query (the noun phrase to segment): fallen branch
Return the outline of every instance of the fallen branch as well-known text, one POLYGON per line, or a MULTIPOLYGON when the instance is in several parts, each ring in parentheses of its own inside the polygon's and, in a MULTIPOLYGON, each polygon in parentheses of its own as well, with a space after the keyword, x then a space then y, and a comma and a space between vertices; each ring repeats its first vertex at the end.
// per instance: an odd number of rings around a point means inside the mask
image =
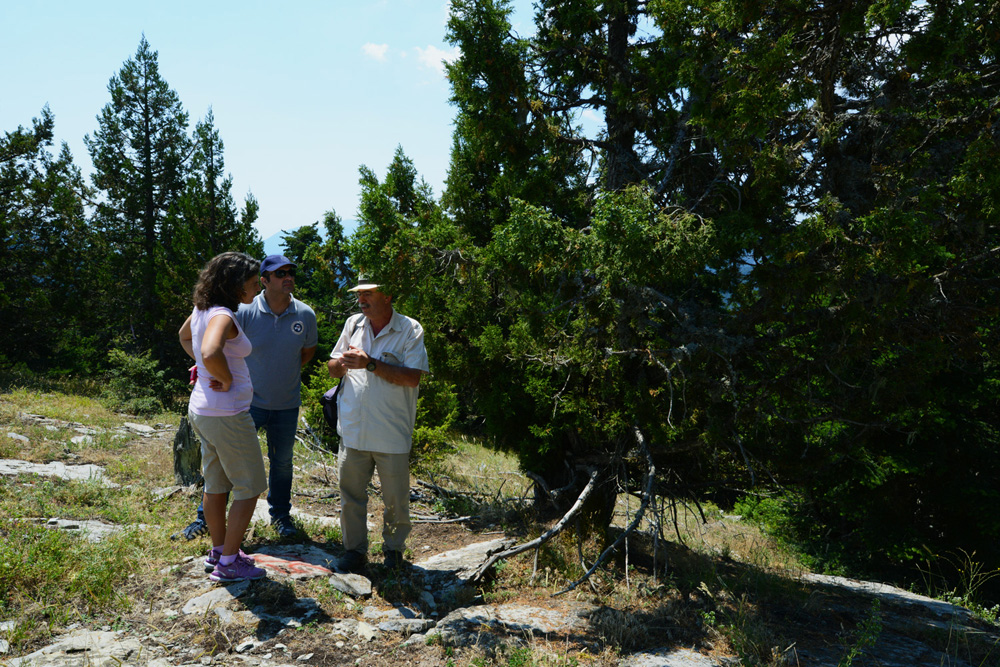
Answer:
POLYGON ((450 519, 424 519, 420 518, 412 520, 412 523, 433 524, 444 524, 465 522, 473 520, 473 516, 466 516, 450 519))
POLYGON ((329 450, 322 446, 322 442, 316 434, 303 415, 300 418, 301 423, 304 425, 304 429, 310 436, 315 444, 315 446, 312 445, 303 438, 299 437, 296 438, 305 445, 310 448, 323 453, 329 453, 329 450))
POLYGON ((574 504, 570 509, 555 526, 534 540, 503 550, 491 555, 476 571, 470 578, 470 582, 478 582, 496 562, 538 547, 543 544, 562 531, 573 517, 578 513, 595 488, 598 471, 594 468, 590 473, 590 477, 587 484, 574 504))
POLYGON ((491 494, 479 492, 459 492, 451 490, 423 480, 417 479, 417 484, 425 487, 442 496, 450 498, 464 498, 474 500, 481 498, 491 498, 491 494))
MULTIPOLYGON (((305 431, 311 436, 316 444, 313 448, 305 439, 301 438, 296 435, 295 439, 300 441, 308 447, 320 453, 330 453, 322 445, 322 443, 306 420, 304 416, 300 416, 300 420, 305 427, 305 431)), ((325 457, 321 457, 321 462, 323 467, 324 475, 328 484, 332 484, 330 477, 330 472, 325 457)))
POLYGON ((553 595, 560 595, 572 591, 581 583, 588 580, 604 561, 610 553, 616 550, 623 540, 627 538, 639 525, 652 497, 652 491, 655 472, 655 465, 644 438, 638 427, 634 427, 635 436, 647 459, 648 468, 644 495, 634 519, 616 541, 601 553, 592 566, 581 578, 563 590, 553 595))

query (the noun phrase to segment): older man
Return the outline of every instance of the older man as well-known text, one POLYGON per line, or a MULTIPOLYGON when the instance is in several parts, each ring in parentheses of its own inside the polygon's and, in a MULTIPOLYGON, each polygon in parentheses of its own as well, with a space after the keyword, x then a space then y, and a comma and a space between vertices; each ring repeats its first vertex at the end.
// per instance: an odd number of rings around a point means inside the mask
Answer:
MULTIPOLYGON (((249 304, 241 305, 235 317, 254 347, 246 360, 253 388, 253 397, 250 410, 256 428, 265 430, 268 448, 269 468, 269 489, 267 497, 272 525, 281 538, 291 538, 298 532, 290 516, 293 450, 300 404, 301 368, 313 358, 318 340, 316 316, 309 306, 294 298, 296 265, 284 255, 268 255, 261 264, 260 277, 264 290, 249 304)), ((191 539, 207 532, 200 506, 197 519, 179 534, 191 539)))
POLYGON ((342 439, 338 460, 341 501, 341 529, 345 552, 337 567, 345 571, 358 571, 364 568, 368 551, 367 514, 367 487, 374 470, 378 470, 384 504, 382 537, 385 565, 394 568, 402 567, 405 543, 411 528, 409 513, 409 459, 420 380, 429 368, 423 340, 423 329, 418 322, 395 311, 392 305, 392 296, 382 291, 379 283, 363 279, 350 291, 356 294, 361 313, 349 317, 328 362, 329 374, 343 383, 338 399, 338 431, 342 439))

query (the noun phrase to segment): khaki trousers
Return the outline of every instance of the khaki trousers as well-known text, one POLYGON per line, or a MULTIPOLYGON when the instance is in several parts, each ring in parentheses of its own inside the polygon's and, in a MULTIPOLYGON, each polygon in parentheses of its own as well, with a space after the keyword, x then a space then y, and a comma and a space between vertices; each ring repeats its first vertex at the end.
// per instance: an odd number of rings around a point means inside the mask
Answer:
POLYGON ((338 471, 341 500, 341 515, 340 522, 344 549, 366 553, 368 549, 367 510, 368 499, 367 488, 374 471, 378 470, 384 507, 383 518, 383 551, 403 551, 406 540, 411 530, 409 511, 410 482, 409 473, 409 454, 393 454, 357 450, 341 445, 338 456, 338 471))

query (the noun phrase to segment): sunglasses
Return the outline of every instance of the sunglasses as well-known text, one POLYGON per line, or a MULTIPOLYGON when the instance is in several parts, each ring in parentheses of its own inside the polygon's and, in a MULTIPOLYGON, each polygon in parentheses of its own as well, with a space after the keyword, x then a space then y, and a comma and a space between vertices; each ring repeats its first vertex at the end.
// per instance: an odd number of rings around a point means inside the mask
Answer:
POLYGON ((295 277, 296 273, 296 269, 293 268, 288 270, 280 269, 273 271, 273 275, 280 279, 282 279, 287 276, 295 277))

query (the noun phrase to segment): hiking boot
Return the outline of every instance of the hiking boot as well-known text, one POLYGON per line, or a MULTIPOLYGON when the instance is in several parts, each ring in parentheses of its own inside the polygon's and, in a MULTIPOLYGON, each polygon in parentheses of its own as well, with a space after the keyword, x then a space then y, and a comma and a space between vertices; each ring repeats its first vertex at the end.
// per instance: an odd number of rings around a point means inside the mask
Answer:
POLYGON ((284 539, 290 539, 297 536, 299 532, 298 528, 293 522, 290 516, 287 515, 273 520, 271 524, 280 537, 284 539))
MULTIPOLYGON (((209 573, 213 572, 218 563, 222 553, 221 548, 212 547, 206 556, 204 563, 205 572, 209 573)), ((247 560, 252 564, 255 564, 254 558, 246 554, 241 550, 239 550, 238 555, 247 560)))
POLYGON ((220 561, 209 576, 214 581, 225 583, 259 579, 266 576, 266 570, 256 567, 251 559, 242 555, 237 555, 236 559, 229 566, 223 566, 220 561))
POLYGON ((180 539, 182 537, 187 540, 191 540, 209 533, 209 529, 206 522, 199 518, 194 521, 181 531, 171 535, 170 538, 174 540, 180 539))
POLYGON ((403 568, 406 564, 403 553, 402 551, 388 550, 384 552, 384 565, 389 568, 395 570, 403 568))
POLYGON ((334 564, 336 571, 343 573, 360 573, 365 569, 366 557, 362 552, 354 550, 348 550, 334 564))

